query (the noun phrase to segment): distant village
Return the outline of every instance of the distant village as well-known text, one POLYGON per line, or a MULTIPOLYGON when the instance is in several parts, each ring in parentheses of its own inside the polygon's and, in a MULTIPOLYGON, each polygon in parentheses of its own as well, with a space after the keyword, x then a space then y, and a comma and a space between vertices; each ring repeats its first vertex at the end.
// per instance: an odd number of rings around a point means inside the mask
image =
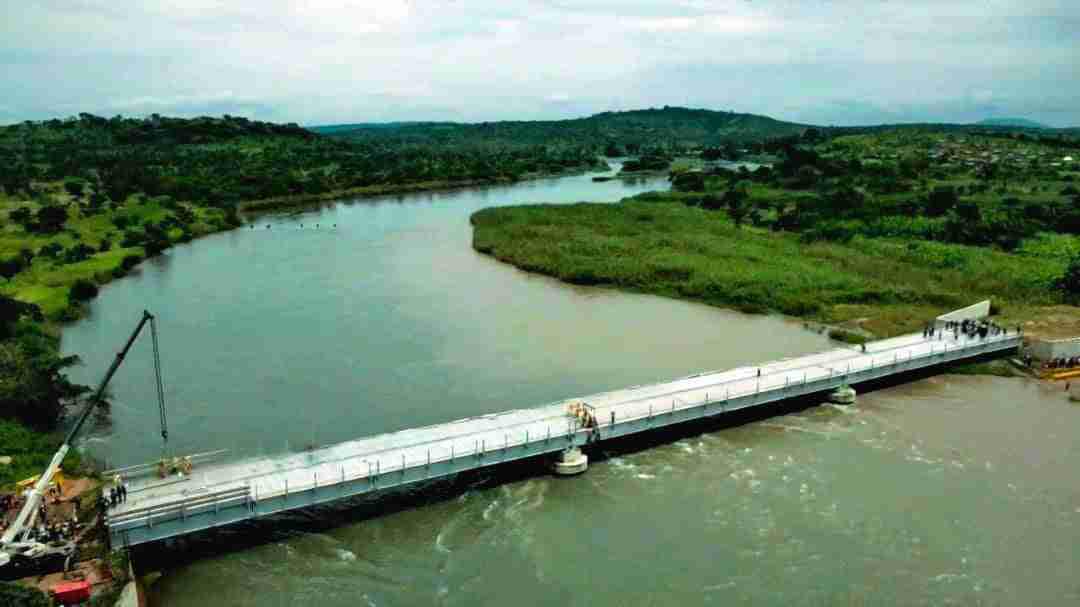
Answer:
MULTIPOLYGON (((996 168, 1080 169, 1080 165, 1073 155, 1065 155, 1059 150, 1049 147, 1028 142, 999 138, 946 135, 938 138, 926 148, 926 157, 939 168, 946 170, 967 168, 977 171, 996 168)), ((899 152, 884 152, 875 155, 863 157, 863 161, 886 160, 897 160, 904 155, 899 152)))

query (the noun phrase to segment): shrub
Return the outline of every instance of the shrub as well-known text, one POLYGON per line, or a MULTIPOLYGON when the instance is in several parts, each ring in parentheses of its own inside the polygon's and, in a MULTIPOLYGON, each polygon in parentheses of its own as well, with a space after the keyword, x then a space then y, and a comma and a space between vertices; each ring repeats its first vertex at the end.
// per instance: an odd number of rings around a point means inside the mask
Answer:
POLYGON ((828 330, 828 338, 845 343, 852 344, 861 344, 866 342, 867 338, 860 334, 850 331, 837 328, 828 330))
POLYGON ((70 263, 77 263, 85 260, 91 257, 95 253, 94 249, 84 243, 78 243, 78 244, 67 250, 64 255, 65 262, 70 263))
POLYGON ((39 209, 35 215, 36 221, 32 227, 34 231, 45 233, 54 233, 60 231, 68 218, 68 213, 66 208, 58 205, 49 205, 39 209))
POLYGON ((32 213, 28 207, 21 207, 11 211, 9 214, 9 219, 13 222, 22 226, 25 228, 32 221, 33 217, 32 213))
POLYGON ((24 269, 25 266, 23 258, 17 256, 8 259, 0 260, 0 275, 9 280, 24 269))
POLYGON ((81 197, 83 193, 83 183, 75 180, 68 180, 64 182, 64 188, 72 197, 77 198, 81 197))
POLYGON ((86 279, 79 279, 74 282, 69 291, 69 300, 75 302, 82 302, 90 300, 98 294, 99 290, 96 284, 86 279))
POLYGON ((53 242, 43 246, 38 252, 38 255, 47 258, 56 258, 64 251, 64 247, 58 243, 53 242))
POLYGON ((1074 299, 1080 296, 1080 255, 1077 255, 1071 260, 1064 273, 1055 283, 1056 288, 1060 290, 1067 296, 1074 299))
POLYGON ((48 596, 37 589, 4 582, 0 582, 0 604, 11 607, 49 607, 52 603, 48 596))
POLYGON ((121 264, 121 268, 126 271, 129 271, 139 264, 143 259, 138 255, 127 255, 122 259, 121 264))

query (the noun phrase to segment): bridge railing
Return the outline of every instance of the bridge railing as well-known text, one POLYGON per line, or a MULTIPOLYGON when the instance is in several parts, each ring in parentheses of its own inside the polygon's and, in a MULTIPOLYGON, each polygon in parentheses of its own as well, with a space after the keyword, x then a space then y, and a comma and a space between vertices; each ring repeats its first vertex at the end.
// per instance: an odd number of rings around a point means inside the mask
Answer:
POLYGON ((142 526, 153 526, 156 522, 200 514, 210 511, 217 511, 250 502, 250 487, 242 486, 192 496, 125 511, 114 515, 106 515, 106 522, 110 529, 121 529, 142 526))
POLYGON ((283 488, 260 492, 257 484, 247 484, 218 492, 199 495, 129 511, 108 519, 110 528, 121 529, 204 513, 241 505, 254 508, 258 503, 358 481, 366 481, 371 489, 380 488, 379 481, 388 475, 398 473, 404 478, 406 471, 463 459, 493 457, 486 465, 507 461, 509 450, 542 442, 555 443, 551 450, 557 450, 574 443, 578 436, 658 417, 701 408, 704 416, 709 406, 720 405, 718 413, 725 412, 727 404, 753 395, 772 394, 778 400, 799 394, 808 394, 835 387, 837 379, 863 381, 867 372, 879 371, 883 375, 950 361, 949 354, 965 358, 1018 346, 1023 339, 1019 333, 966 340, 959 343, 931 344, 931 349, 923 354, 902 356, 898 346, 890 359, 887 351, 875 352, 866 364, 852 366, 850 362, 839 372, 827 364, 814 364, 765 375, 753 389, 718 392, 712 390, 744 383, 750 378, 737 378, 626 402, 637 402, 671 397, 671 406, 650 407, 646 414, 620 417, 613 407, 611 416, 597 421, 597 426, 583 429, 565 414, 534 420, 526 425, 534 426, 548 419, 566 421, 565 430, 562 424, 548 424, 546 432, 539 436, 510 427, 503 432, 503 440, 489 445, 486 438, 492 433, 481 431, 452 438, 448 454, 426 452, 426 457, 409 459, 404 453, 400 462, 382 467, 384 454, 420 447, 426 444, 445 444, 448 439, 438 439, 353 456, 315 462, 311 466, 324 470, 338 463, 336 472, 320 478, 318 471, 313 471, 311 482, 290 483, 287 475, 283 488), (688 392, 699 393, 706 390, 701 400, 690 402, 677 396, 688 392), (457 445, 478 436, 471 447, 460 451, 457 445), (808 369, 818 369, 818 373, 811 375, 808 369))
MULTIPOLYGON (((733 391, 729 388, 755 378, 751 375, 648 396, 620 403, 639 402, 671 397, 675 410, 698 407, 704 402, 679 403, 678 394, 707 390, 703 400, 711 404, 790 387, 812 385, 817 381, 854 376, 866 370, 890 368, 923 360, 935 359, 950 352, 974 352, 984 350, 992 344, 1019 344, 1021 337, 1016 333, 1008 335, 989 336, 983 339, 972 338, 960 343, 950 345, 947 341, 931 345, 931 349, 927 354, 900 356, 900 351, 910 349, 910 344, 870 353, 871 359, 865 366, 846 364, 842 371, 835 370, 835 364, 816 363, 764 375, 756 389, 733 391), (829 368, 828 373, 812 377, 808 370, 829 368)), ((462 443, 471 437, 489 434, 489 431, 477 431, 456 436, 428 440, 364 453, 363 457, 378 460, 379 456, 407 448, 417 448, 426 445, 444 444, 449 440, 462 443)), ((476 439, 473 450, 456 453, 442 459, 431 459, 432 463, 455 459, 459 457, 487 453, 482 440, 476 439)), ((343 456, 312 462, 312 467, 355 460, 359 456, 343 456)), ((548 420, 568 420, 568 415, 561 413, 517 425, 533 425, 548 420)), ((647 415, 619 418, 615 424, 651 417, 647 415)), ((566 436, 567 432, 557 429, 554 434, 549 430, 545 436, 566 436)), ((672 411, 671 407, 656 407, 655 413, 672 411)), ((510 444, 514 446, 532 442, 525 438, 510 444)), ((610 420, 598 420, 600 427, 611 426, 610 420)), ((375 469, 373 475, 383 474, 389 471, 375 469)), ((364 478, 367 473, 346 479, 364 478)), ((854 353, 853 358, 860 358, 862 353, 854 353)), ((394 466, 394 470, 400 470, 402 466, 394 466)), ((569 402, 565 400, 553 404, 569 402)))

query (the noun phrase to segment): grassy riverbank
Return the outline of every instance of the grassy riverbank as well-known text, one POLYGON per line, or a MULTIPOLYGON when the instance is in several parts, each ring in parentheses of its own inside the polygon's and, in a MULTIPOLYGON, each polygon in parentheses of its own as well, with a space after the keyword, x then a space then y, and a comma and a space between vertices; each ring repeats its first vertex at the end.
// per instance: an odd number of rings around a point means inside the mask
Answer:
POLYGON ((125 274, 146 257, 177 243, 235 226, 223 210, 178 203, 166 197, 131 196, 123 203, 97 209, 89 208, 65 195, 60 184, 41 184, 38 191, 49 198, 49 205, 62 208, 68 214, 66 219, 56 231, 35 230, 13 219, 20 209, 36 214, 44 205, 39 201, 0 196, 0 216, 4 220, 0 235, 0 260, 18 262, 18 270, 0 284, 0 294, 38 306, 47 320, 54 321, 71 320, 79 316, 83 300, 70 298, 72 288, 78 280, 100 285, 125 274))
POLYGON ((935 242, 856 237, 846 242, 805 242, 793 234, 746 226, 736 227, 726 214, 664 200, 628 200, 618 204, 537 205, 486 209, 472 215, 475 249, 525 270, 545 274, 574 284, 599 285, 690 300, 757 313, 773 311, 830 324, 850 324, 882 337, 919 329, 926 318, 986 298, 993 298, 1005 322, 1018 322, 1037 317, 1041 308, 1062 302, 1050 283, 1064 272, 1067 256, 1045 254, 1057 236, 1039 237, 1011 254, 987 248, 935 242))

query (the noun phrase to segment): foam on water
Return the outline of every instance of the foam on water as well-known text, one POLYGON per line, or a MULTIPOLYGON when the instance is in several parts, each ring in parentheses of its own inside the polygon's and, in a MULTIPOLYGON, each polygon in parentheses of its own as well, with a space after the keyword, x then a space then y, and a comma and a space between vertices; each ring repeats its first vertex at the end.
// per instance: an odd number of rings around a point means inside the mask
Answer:
POLYGON ((490 520, 492 514, 499 504, 499 500, 495 499, 485 507, 482 513, 482 518, 486 521, 490 520))

